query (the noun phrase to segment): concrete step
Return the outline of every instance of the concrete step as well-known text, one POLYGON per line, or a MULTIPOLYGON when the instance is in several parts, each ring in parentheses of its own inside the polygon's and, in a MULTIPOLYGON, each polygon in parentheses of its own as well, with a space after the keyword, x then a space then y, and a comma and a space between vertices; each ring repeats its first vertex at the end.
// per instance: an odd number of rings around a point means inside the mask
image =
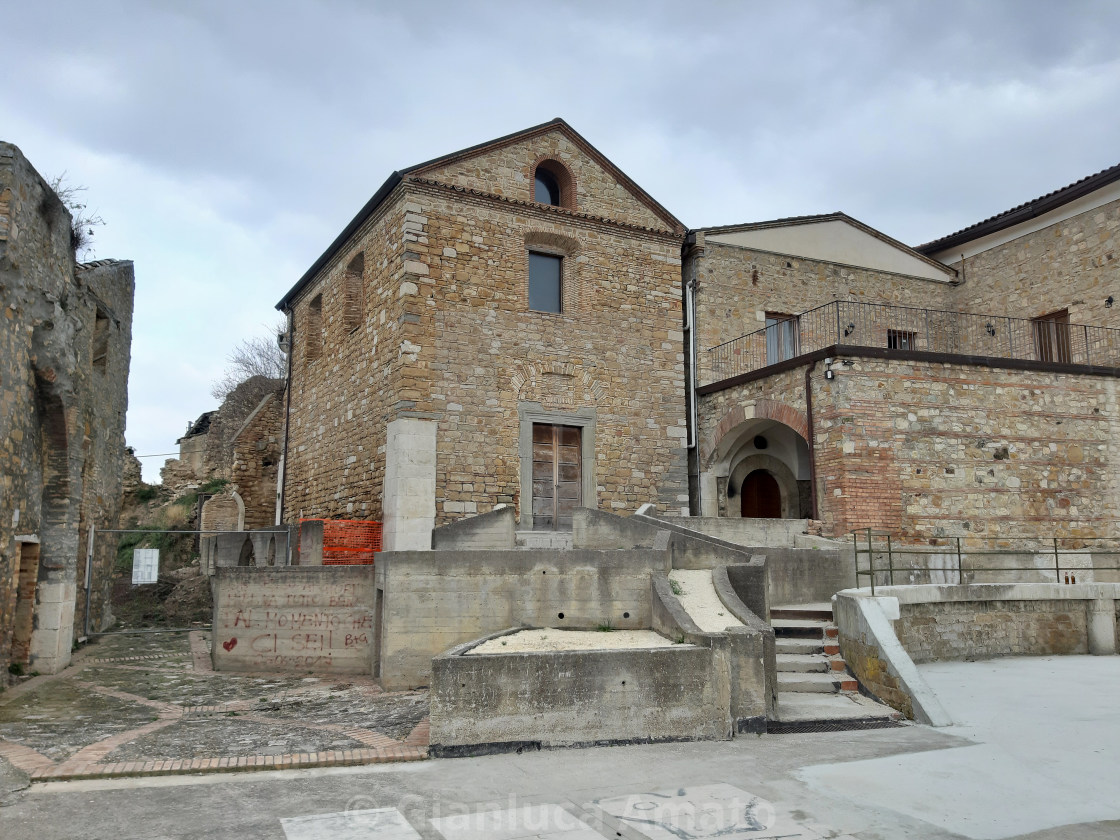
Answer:
MULTIPOLYGON (((832 660, 822 653, 800 654, 778 653, 776 657, 778 673, 830 672, 834 670, 832 666, 832 660)), ((840 668, 844 667, 841 661, 840 668)))
POLYGON ((870 728, 897 725, 902 716, 895 710, 857 693, 828 694, 824 693, 800 693, 778 692, 777 707, 768 729, 774 733, 799 731, 870 728))
POLYGON ((841 691, 843 687, 840 677, 831 673, 795 673, 777 672, 777 685, 779 692, 812 693, 835 693, 841 691))
POLYGON ((778 655, 787 654, 818 654, 825 653, 825 647, 821 639, 788 637, 775 637, 775 650, 778 655))
POLYGON ((822 639, 831 625, 830 621, 818 619, 792 618, 774 618, 772 613, 771 624, 777 637, 790 637, 822 639))
POLYGON ((777 675, 777 685, 779 692, 810 693, 834 693, 842 691, 858 691, 858 683, 845 672, 832 671, 826 672, 792 673, 779 671, 777 675))
POLYGON ((806 619, 833 622, 833 612, 830 604, 823 605, 813 604, 798 605, 771 607, 771 619, 806 619))

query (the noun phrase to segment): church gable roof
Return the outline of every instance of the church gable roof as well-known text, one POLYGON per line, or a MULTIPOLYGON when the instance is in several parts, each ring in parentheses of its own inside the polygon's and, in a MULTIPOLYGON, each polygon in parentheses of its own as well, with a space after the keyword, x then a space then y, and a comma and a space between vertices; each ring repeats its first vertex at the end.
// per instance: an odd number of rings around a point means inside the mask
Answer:
POLYGON ((532 200, 534 166, 544 159, 557 161, 571 173, 575 188, 574 206, 570 207, 580 213, 643 227, 684 234, 685 226, 561 118, 557 119, 401 170, 402 177, 418 177, 512 199, 532 200))
POLYGON ((582 215, 620 222, 633 226, 684 235, 686 227, 561 118, 557 119, 454 152, 393 172, 322 254, 275 306, 282 312, 388 198, 400 183, 410 180, 440 182, 476 192, 520 200, 532 199, 531 182, 516 187, 517 172, 531 171, 530 167, 549 152, 567 153, 574 172, 577 193, 575 210, 582 215), (516 166, 506 166, 505 184, 497 183, 500 192, 494 192, 494 178, 471 175, 485 167, 498 164, 504 151, 511 160, 518 161, 516 166), (537 151, 539 155, 526 163, 522 151, 537 151))

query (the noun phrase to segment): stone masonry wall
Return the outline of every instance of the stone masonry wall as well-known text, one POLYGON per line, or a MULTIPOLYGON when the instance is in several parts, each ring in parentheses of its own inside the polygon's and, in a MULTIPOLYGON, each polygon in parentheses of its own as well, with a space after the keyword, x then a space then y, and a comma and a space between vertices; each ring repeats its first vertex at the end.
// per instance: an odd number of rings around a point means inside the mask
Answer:
POLYGON ((596 410, 595 464, 597 499, 584 499, 585 506, 632 511, 648 500, 673 513, 687 507, 683 363, 679 275, 679 245, 675 238, 653 237, 601 225, 577 223, 546 210, 517 212, 479 200, 465 212, 460 198, 435 189, 419 200, 425 205, 428 272, 438 290, 431 358, 431 397, 427 409, 439 414, 438 451, 437 523, 489 509, 500 502, 522 504, 518 453, 518 404, 537 403, 546 411, 596 410), (527 237, 567 237, 578 244, 578 253, 565 259, 564 313, 530 312, 527 295, 527 237))
MULTIPOLYGON (((13 576, 20 551, 17 536, 40 542, 29 667, 46 672, 57 671, 68 663, 73 637, 83 631, 85 538, 89 526, 115 527, 119 508, 133 291, 132 263, 109 260, 76 267, 70 247, 70 215, 44 181, 15 147, 0 142, 0 471, 0 666, 6 667, 11 647, 12 616, 16 605, 13 576)), ((92 630, 107 622, 108 576, 112 558, 102 551, 94 561, 92 630)))
POLYGON ((1000 601, 949 603, 906 604, 893 627, 900 642, 915 663, 1001 656, 1034 656, 1088 654, 1088 638, 1086 602, 1082 600, 1000 601))
MULTIPOLYGON (((852 367, 834 366, 835 379, 828 381, 819 362, 812 374, 818 513, 834 536, 867 526, 922 541, 946 537, 1116 537, 1120 531, 1120 455, 1112 444, 1120 427, 1120 403, 1116 381, 1108 377, 853 357, 852 367)), ((804 366, 701 398, 701 447, 709 464, 720 434, 745 418, 774 415, 784 405, 788 414, 804 408, 804 366)))
POLYGON ((1116 494, 1120 457, 1112 444, 1120 411, 1115 380, 1109 377, 1083 376, 971 366, 858 359, 850 370, 840 370, 830 383, 819 371, 813 378, 818 480, 822 517, 832 522, 835 534, 862 527, 880 528, 922 539, 950 536, 1116 537, 1120 518, 1116 494))
POLYGON ((406 407, 395 372, 406 349, 406 331, 410 326, 402 313, 401 295, 417 289, 404 278, 407 217, 412 214, 407 201, 394 200, 356 236, 355 246, 325 268, 321 278, 294 302, 294 330, 287 460, 285 465, 284 522, 301 518, 327 518, 382 519, 385 431, 390 415, 406 407), (364 255, 365 278, 362 287, 362 319, 357 329, 349 330, 344 318, 346 306, 344 276, 347 265, 358 252, 364 255), (321 354, 309 359, 307 338, 310 300, 322 294, 321 354))
POLYGON ((243 499, 245 507, 245 530, 269 527, 275 524, 275 498, 278 467, 282 452, 284 411, 283 391, 267 396, 247 420, 232 442, 231 485, 243 499))
POLYGON ((1033 233, 1020 237, 953 265, 964 275, 965 283, 953 292, 953 308, 1031 318, 1068 308, 1071 323, 1120 328, 1120 303, 1108 309, 1103 303, 1109 295, 1120 299, 1120 201, 1115 201, 1033 233))
POLYGON ((838 300, 866 303, 882 303, 937 309, 949 309, 953 287, 945 283, 886 272, 855 268, 816 260, 781 255, 705 240, 701 251, 693 251, 688 260, 688 274, 698 282, 696 305, 698 369, 701 383, 720 378, 712 368, 709 349, 735 338, 765 328, 765 313, 796 314, 838 300))
MULTIPOLYGON (((433 184, 408 182, 397 189, 379 212, 294 303, 295 333, 284 519, 315 516, 378 519, 382 516, 386 423, 404 417, 438 420, 436 524, 520 500, 518 405, 539 404, 545 411, 596 411, 595 464, 597 499, 583 502, 630 511, 649 500, 672 512, 687 508, 679 237, 585 219, 561 210, 512 204, 433 184), (564 314, 529 312, 527 304, 527 247, 541 244, 565 252, 564 314), (345 329, 345 271, 356 253, 364 254, 364 314, 356 330, 345 329), (307 358, 310 302, 321 294, 321 350, 317 358, 307 358)), ((553 139, 518 154, 551 153, 553 139)), ((586 183, 595 164, 589 159, 580 164, 586 183)))
POLYGON ((526 139, 445 165, 415 173, 418 177, 460 186, 519 201, 533 201, 534 183, 533 176, 534 166, 540 159, 551 158, 563 163, 572 175, 576 188, 575 212, 596 216, 663 231, 672 230, 672 225, 644 204, 558 128, 544 134, 526 139))

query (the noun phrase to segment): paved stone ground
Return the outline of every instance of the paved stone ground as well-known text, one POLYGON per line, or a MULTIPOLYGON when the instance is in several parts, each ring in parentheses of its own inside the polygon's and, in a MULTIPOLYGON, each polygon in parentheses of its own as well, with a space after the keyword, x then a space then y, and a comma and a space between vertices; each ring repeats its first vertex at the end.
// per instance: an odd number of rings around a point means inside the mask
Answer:
POLYGON ((428 701, 426 692, 384 692, 368 678, 215 673, 210 669, 206 631, 163 634, 124 634, 105 637, 76 654, 73 665, 60 675, 38 677, 0 695, 0 761, 36 780, 49 780, 232 770, 365 764, 426 758, 428 701))

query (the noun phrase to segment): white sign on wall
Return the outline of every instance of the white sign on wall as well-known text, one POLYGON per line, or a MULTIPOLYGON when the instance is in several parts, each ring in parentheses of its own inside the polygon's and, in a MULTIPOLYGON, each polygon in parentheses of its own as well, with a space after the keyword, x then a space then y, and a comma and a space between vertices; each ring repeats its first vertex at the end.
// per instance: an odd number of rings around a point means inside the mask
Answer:
POLYGON ((132 585, 155 584, 158 578, 159 549, 133 549, 133 562, 132 585))

